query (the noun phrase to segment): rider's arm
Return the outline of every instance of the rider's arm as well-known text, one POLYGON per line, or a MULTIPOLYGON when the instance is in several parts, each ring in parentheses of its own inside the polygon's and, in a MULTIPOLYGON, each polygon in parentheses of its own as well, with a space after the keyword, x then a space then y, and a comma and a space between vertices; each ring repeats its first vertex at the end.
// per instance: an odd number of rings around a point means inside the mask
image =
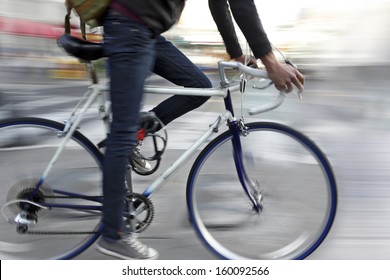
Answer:
POLYGON ((242 56, 242 51, 235 32, 231 14, 232 13, 235 20, 245 37, 256 58, 261 58, 268 54, 273 50, 265 32, 258 14, 255 4, 253 0, 209 0, 209 7, 214 20, 223 39, 228 53, 232 59, 242 56))
POLYGON ((233 22, 229 7, 227 0, 209 0, 209 5, 210 11, 212 16, 223 39, 226 49, 227 53, 229 54, 232 59, 239 57, 243 55, 237 36, 235 31, 233 22))
POLYGON ((229 9, 229 5, 234 18, 244 35, 256 58, 260 58, 267 70, 270 78, 274 83, 277 90, 282 90, 288 92, 292 91, 294 85, 301 90, 303 89, 304 79, 303 75, 289 65, 279 63, 272 51, 272 47, 264 30, 255 5, 253 0, 209 0, 209 4, 210 10, 224 41, 227 51, 232 59, 242 62, 243 58, 242 51, 237 38, 229 9))

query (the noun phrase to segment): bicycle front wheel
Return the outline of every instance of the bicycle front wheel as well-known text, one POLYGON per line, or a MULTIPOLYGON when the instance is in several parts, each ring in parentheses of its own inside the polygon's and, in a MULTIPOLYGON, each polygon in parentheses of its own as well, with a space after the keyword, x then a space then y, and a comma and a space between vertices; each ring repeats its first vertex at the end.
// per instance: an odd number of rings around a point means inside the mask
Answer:
POLYGON ((101 216, 99 209, 101 205, 101 164, 102 156, 95 146, 78 131, 74 133, 42 183, 42 176, 63 138, 61 134, 65 126, 53 121, 35 118, 23 118, 0 121, 0 192, 0 205, 3 217, 0 217, 0 259, 67 259, 75 256, 82 252, 97 239, 101 216), (42 185, 36 190, 37 184, 42 185))
POLYGON ((199 237, 206 247, 219 257, 225 259, 303 259, 312 253, 321 243, 329 232, 335 216, 337 200, 336 183, 329 161, 317 146, 304 135, 284 125, 265 122, 247 123, 248 135, 240 137, 244 170, 237 171, 232 150, 240 148, 232 146, 232 133, 227 131, 210 142, 197 158, 191 170, 187 185, 187 202, 191 220, 199 237), (248 184, 252 181, 252 186, 249 191, 261 207, 256 211, 243 188, 238 175, 248 184))

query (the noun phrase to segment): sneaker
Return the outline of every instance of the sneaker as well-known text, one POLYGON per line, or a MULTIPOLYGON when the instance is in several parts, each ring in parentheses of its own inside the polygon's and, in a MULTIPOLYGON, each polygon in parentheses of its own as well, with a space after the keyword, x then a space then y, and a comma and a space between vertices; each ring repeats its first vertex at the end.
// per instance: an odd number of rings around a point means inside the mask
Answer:
POLYGON ((145 160, 140 151, 141 142, 139 141, 137 145, 134 148, 132 156, 132 167, 141 173, 146 173, 151 171, 152 169, 152 168, 151 164, 147 161, 145 160))
POLYGON ((129 235, 116 241, 111 241, 101 238, 99 240, 96 244, 96 249, 101 253, 121 259, 142 259, 146 260, 150 259, 150 260, 158 258, 158 252, 153 249, 148 247, 139 241, 136 236, 129 235))

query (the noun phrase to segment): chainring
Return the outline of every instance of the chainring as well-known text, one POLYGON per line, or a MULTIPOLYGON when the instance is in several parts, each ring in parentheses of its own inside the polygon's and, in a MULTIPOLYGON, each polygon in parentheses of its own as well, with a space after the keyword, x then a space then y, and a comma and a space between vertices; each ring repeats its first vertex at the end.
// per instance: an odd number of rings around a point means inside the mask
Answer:
POLYGON ((154 217, 154 208, 153 204, 150 199, 145 196, 141 194, 135 193, 129 193, 126 197, 126 207, 124 217, 124 228, 125 232, 130 233, 139 233, 144 231, 151 223, 154 217))

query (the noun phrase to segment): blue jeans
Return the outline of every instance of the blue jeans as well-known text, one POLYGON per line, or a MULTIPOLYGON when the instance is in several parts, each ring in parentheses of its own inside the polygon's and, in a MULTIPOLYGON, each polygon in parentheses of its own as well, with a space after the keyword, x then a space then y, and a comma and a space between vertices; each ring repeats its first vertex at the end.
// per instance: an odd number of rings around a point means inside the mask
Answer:
POLYGON ((112 107, 112 121, 109 135, 107 140, 103 168, 103 237, 110 239, 118 239, 123 222, 124 199, 126 190, 125 181, 128 157, 136 140, 140 107, 142 99, 144 83, 152 67, 155 57, 155 39, 152 32, 145 26, 131 19, 120 15, 113 11, 108 11, 104 21, 104 51, 109 63, 111 80, 110 88, 112 107))
MULTIPOLYGON (((151 71, 179 86, 201 88, 207 88, 212 87, 210 80, 180 51, 170 42, 160 35, 156 39, 152 38, 153 34, 144 26, 126 17, 120 15, 115 12, 110 11, 104 21, 104 47, 105 55, 109 57, 109 68, 111 84, 111 97, 113 118, 109 135, 107 139, 103 171, 103 238, 118 239, 123 222, 122 218, 126 188, 125 187, 125 177, 128 160, 135 142, 144 83, 147 76, 151 71)), ((157 105, 153 110, 163 123, 167 124, 178 117, 198 107, 207 101, 210 97, 182 96, 177 95, 169 98, 157 105)))
MULTIPOLYGON (((212 84, 208 77, 195 65, 177 48, 169 41, 164 37, 160 35, 156 39, 155 51, 156 55, 152 72, 179 86, 197 88, 211 88, 212 84)), ((189 96, 175 95, 165 100, 152 109, 152 110, 161 121, 166 125, 175 119, 197 108, 206 102, 211 97, 189 96)), ((110 74, 110 70, 107 66, 107 73, 110 74)))
MULTIPOLYGON (((204 73, 195 65, 178 49, 161 35, 156 38, 156 57, 154 67, 152 71, 156 74, 179 86, 198 88, 208 88, 212 87, 212 83, 204 73)), ((152 109, 165 125, 186 113, 198 107, 207 101, 210 97, 189 96, 175 95, 165 100, 152 109)))

